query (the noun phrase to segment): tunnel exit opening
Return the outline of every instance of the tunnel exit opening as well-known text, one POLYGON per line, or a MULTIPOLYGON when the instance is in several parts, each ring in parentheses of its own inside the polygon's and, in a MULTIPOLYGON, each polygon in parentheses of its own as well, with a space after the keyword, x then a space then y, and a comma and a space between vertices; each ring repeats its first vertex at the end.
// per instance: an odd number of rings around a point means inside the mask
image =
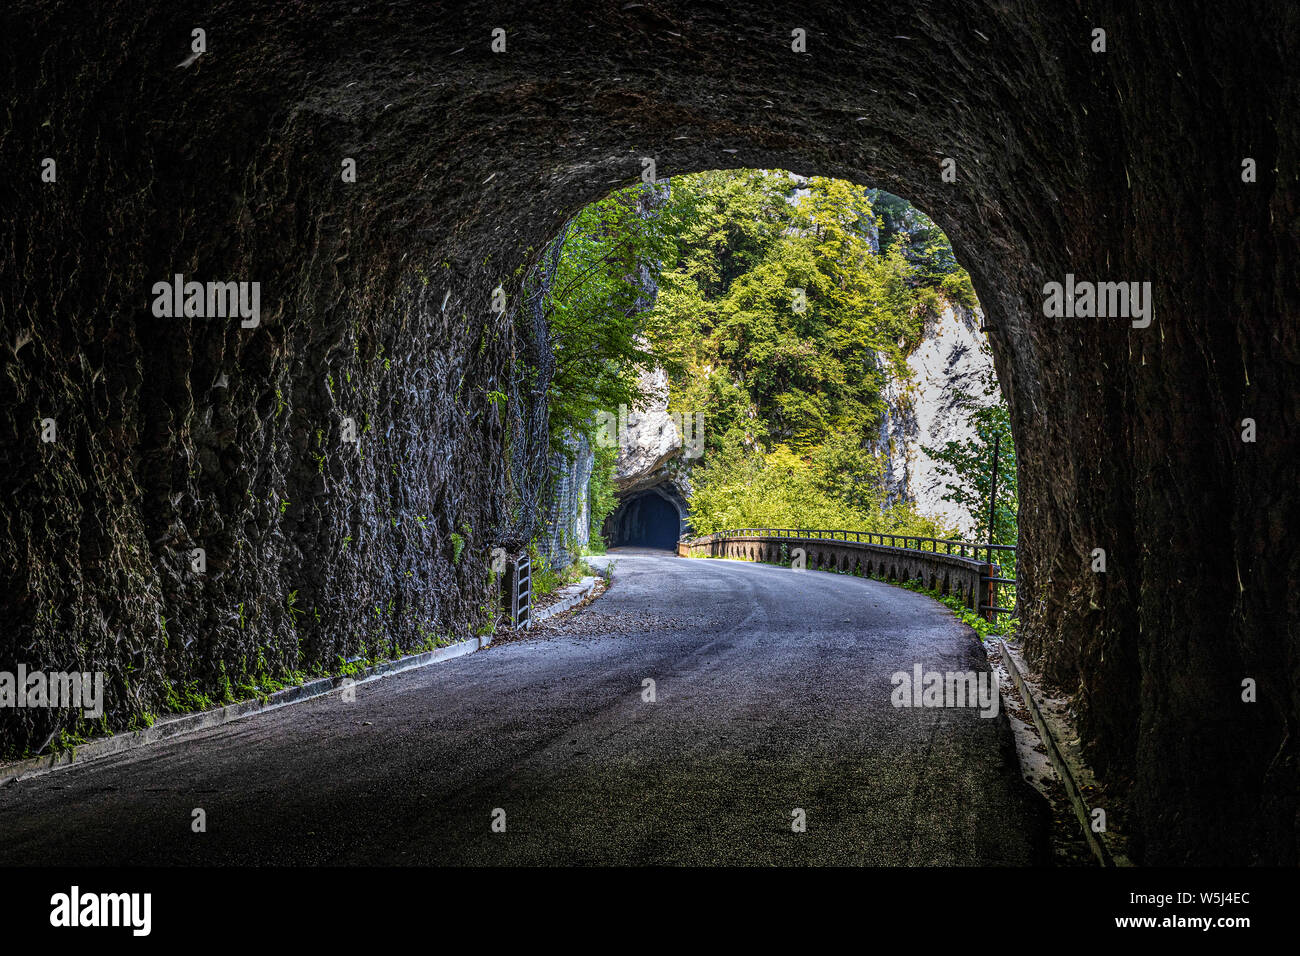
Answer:
MULTIPOLYGON (((706 532, 732 527, 809 527, 811 522, 864 531, 901 530, 927 537, 988 541, 1010 550, 1018 540, 1015 468, 1010 418, 973 285, 944 232, 923 211, 898 195, 850 181, 773 169, 708 170, 615 189, 564 224, 535 276, 555 347, 558 403, 569 418, 552 413, 552 430, 575 432, 591 425, 578 414, 590 410, 606 446, 618 451, 592 472, 613 489, 609 516, 593 504, 592 530, 609 546, 669 547, 688 527, 706 532), (999 439, 1004 450, 996 503, 989 501, 987 474, 999 439), (672 515, 652 490, 677 510, 677 534, 669 536, 672 515)), ((1015 579, 1013 562, 998 576, 1015 579)))

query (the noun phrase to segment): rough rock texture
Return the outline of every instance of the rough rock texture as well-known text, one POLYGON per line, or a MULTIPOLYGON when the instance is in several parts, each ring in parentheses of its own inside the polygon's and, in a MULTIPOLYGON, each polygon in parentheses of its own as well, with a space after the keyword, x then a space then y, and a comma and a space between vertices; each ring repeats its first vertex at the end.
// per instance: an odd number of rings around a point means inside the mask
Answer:
POLYGON ((614 478, 617 489, 622 494, 644 489, 665 480, 665 466, 670 459, 678 456, 682 448, 682 440, 676 423, 668 410, 668 377, 663 369, 644 370, 638 380, 650 399, 639 409, 630 409, 620 413, 625 423, 618 430, 619 449, 616 461, 614 478))
MULTIPOLYGON (((644 371, 638 378, 649 399, 638 410, 627 410, 618 432, 619 449, 615 464, 614 480, 619 504, 606 519, 602 532, 607 543, 615 546, 639 541, 643 535, 644 518, 641 499, 646 495, 656 496, 667 501, 677 512, 679 535, 689 529, 690 470, 695 459, 686 457, 681 426, 691 425, 669 411, 669 380, 665 370, 657 368, 644 371)), ((702 440, 692 429, 693 450, 698 452, 702 440)))
POLYGON ((994 376, 991 353, 981 328, 983 316, 979 310, 948 304, 941 313, 928 317, 921 343, 906 359, 911 379, 895 378, 890 371, 882 396, 887 406, 875 448, 882 458, 882 476, 890 501, 911 501, 922 514, 939 518, 958 528, 964 536, 979 535, 979 529, 965 509, 945 499, 948 483, 924 448, 941 448, 949 441, 963 442, 974 437, 969 408, 963 404, 964 395, 983 405, 996 399, 985 395, 985 386, 994 376))
MULTIPOLYGON (((166 675, 206 679, 262 652, 272 665, 327 658, 359 643, 471 617, 483 593, 487 537, 510 522, 504 433, 488 394, 517 368, 522 345, 490 304, 498 282, 511 294, 545 242, 580 206, 637 177, 651 156, 660 176, 719 167, 764 167, 843 177, 905 195, 947 232, 987 311, 998 374, 1009 394, 1021 470, 1022 602, 1029 651, 1053 680, 1076 692, 1083 738, 1104 776, 1130 782, 1136 855, 1147 863, 1297 861, 1300 724, 1298 405, 1300 274, 1296 271, 1300 7, 1288 0, 1236 7, 1206 0, 1033 2, 1013 0, 726 6, 710 2, 494 4, 213 2, 62 4, 18 0, 3 9, 3 280, 0 285, 3 609, 2 665, 113 661, 113 725, 158 705, 166 675), (176 272, 264 283, 262 327, 152 318, 148 288, 176 272), (1041 288, 1066 276, 1154 282, 1155 321, 1144 330, 1117 319, 1045 320, 1041 288), (298 607, 325 609, 299 650, 285 605, 294 589, 298 607), (178 554, 195 542, 209 544, 211 574, 189 577, 178 554), (344 457, 339 419, 368 422, 360 456, 344 457), (205 28, 209 51, 185 68, 194 27, 205 28), (39 443, 40 418, 60 421, 59 442, 39 443), (58 158, 58 183, 40 182, 41 157, 58 158), (459 564, 449 541, 463 524, 472 529, 459 564), (792 28, 807 29, 808 54, 791 53, 792 28), (358 183, 340 183, 340 162, 357 159, 358 183), (1258 703, 1241 703, 1242 678, 1258 681, 1258 703), (1088 570, 1094 547, 1107 549, 1107 573, 1088 570), (1090 52, 1093 27, 1106 29, 1107 53, 1090 52), (1241 442, 1242 418, 1258 422, 1259 441, 1241 442), (507 52, 491 52, 492 28, 507 30, 507 52), (941 181, 942 158, 957 159, 957 182, 941 181), (1245 156, 1257 160, 1258 182, 1241 182, 1245 156)), ((43 728, 20 726, 23 744, 39 745, 43 728)))

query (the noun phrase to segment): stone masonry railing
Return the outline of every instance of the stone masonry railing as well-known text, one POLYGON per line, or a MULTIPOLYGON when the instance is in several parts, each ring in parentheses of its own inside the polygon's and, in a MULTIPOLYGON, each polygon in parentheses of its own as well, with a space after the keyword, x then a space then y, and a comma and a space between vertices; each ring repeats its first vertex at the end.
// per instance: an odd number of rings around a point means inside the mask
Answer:
POLYGON ((914 536, 837 530, 749 528, 725 531, 678 541, 679 556, 736 558, 773 563, 791 563, 798 548, 804 551, 804 567, 883 577, 895 581, 917 581, 940 594, 957 596, 963 605, 989 619, 998 613, 1014 613, 1014 609, 997 606, 998 586, 1016 581, 999 576, 997 564, 979 558, 979 553, 1014 552, 1013 546, 980 544, 914 536))

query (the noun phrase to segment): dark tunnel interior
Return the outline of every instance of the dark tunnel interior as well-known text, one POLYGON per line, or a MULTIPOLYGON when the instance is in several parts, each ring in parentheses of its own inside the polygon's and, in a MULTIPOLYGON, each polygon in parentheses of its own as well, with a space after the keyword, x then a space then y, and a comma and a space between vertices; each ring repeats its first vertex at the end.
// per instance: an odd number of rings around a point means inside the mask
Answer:
POLYGON ((667 499, 652 491, 647 491, 629 497, 623 500, 610 519, 611 525, 610 530, 611 544, 616 547, 624 546, 674 549, 679 538, 680 520, 677 509, 667 499))
MULTIPOLYGON (((108 708, 94 725, 77 709, 0 707, 0 760, 41 753, 63 741, 132 730, 195 700, 331 668, 374 652, 423 653, 428 634, 472 637, 492 625, 495 554, 520 555, 540 532, 552 370, 525 285, 571 214, 653 169, 658 180, 727 167, 829 176, 903 195, 931 215, 971 274, 1010 411, 1019 480, 1018 596, 1024 654, 1077 714, 1079 748, 1106 787, 1104 806, 1142 865, 1300 863, 1300 483, 1294 481, 1300 438, 1300 81, 1300 4, 1280 0, 1242 6, 1198 0, 1027 2, 1008 0, 743 5, 663 0, 641 3, 124 3, 15 2, 0 7, 4 27, 1 215, 0 534, 0 669, 27 664, 103 673, 108 708), (1156 304, 1147 328, 1123 316, 1048 316, 1044 288, 1078 277, 1084 284, 1149 283, 1156 304), (257 284, 261 312, 250 318, 155 313, 154 288, 180 281, 257 284), (195 28, 205 28, 210 50, 194 59, 195 28), (509 49, 492 50, 495 24, 510 32, 509 49), (792 50, 795 26, 812 45, 792 50)), ((664 514, 689 514, 668 484, 629 491, 611 519, 665 544, 664 514)))

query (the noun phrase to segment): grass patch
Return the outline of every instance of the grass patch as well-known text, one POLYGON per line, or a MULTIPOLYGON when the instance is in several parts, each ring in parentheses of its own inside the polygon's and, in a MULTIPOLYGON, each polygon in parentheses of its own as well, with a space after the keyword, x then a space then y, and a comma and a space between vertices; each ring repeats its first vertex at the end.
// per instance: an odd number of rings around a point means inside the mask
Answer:
POLYGON ((559 569, 552 569, 543 561, 534 564, 531 581, 532 590, 534 597, 548 597, 560 588, 577 582, 587 576, 597 576, 598 572, 579 557, 566 567, 559 569))
POLYGON ((994 621, 987 620, 967 607, 957 598, 951 595, 941 595, 938 591, 925 587, 914 580, 904 582, 887 582, 930 597, 947 607, 964 623, 971 627, 979 636, 983 642, 991 635, 1009 638, 1014 637, 1019 625, 1019 619, 1002 614, 997 616, 994 621))

